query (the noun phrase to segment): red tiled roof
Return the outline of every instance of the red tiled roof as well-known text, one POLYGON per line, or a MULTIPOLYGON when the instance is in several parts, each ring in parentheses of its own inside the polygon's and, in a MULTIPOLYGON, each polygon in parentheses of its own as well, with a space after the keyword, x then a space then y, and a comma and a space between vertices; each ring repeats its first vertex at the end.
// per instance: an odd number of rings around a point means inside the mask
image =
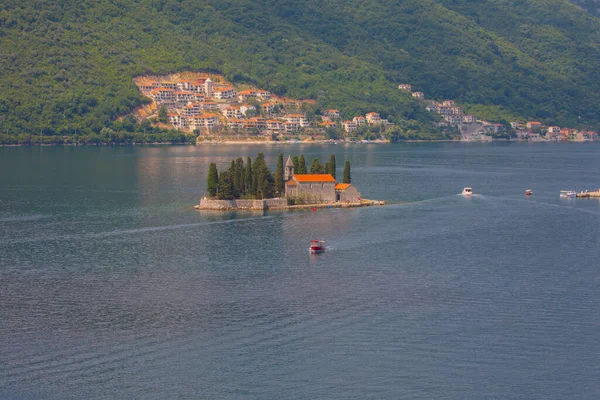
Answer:
POLYGON ((335 190, 345 190, 352 185, 348 183, 339 183, 335 185, 335 190))
POLYGON ((336 182, 334 177, 330 174, 294 174, 293 177, 295 180, 302 183, 307 182, 336 182))

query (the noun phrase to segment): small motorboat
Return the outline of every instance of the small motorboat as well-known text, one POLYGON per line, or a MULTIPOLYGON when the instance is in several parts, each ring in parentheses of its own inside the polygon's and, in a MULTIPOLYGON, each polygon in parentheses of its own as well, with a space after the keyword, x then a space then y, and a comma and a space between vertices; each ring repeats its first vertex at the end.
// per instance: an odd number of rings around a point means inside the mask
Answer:
POLYGON ((525 192, 526 197, 527 196, 531 196, 533 193, 533 191, 529 189, 528 188, 525 192))
POLYGON ((467 196, 471 196, 473 194, 472 190, 473 189, 469 187, 465 187, 462 192, 462 195, 467 196))
POLYGON ((576 197, 576 194, 578 194, 574 191, 561 190, 560 193, 560 197, 567 198, 572 198, 576 197))
POLYGON ((310 243, 310 252, 313 253, 319 253, 325 251, 325 241, 319 240, 311 240, 310 243))

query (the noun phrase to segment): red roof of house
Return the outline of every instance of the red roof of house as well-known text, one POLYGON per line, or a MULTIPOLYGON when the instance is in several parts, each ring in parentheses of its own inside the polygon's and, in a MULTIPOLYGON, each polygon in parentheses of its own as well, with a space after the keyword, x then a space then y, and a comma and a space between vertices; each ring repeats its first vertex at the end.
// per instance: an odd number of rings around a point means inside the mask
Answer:
POLYGON ((335 185, 335 190, 345 190, 352 185, 348 183, 339 183, 335 185))
POLYGON ((294 174, 293 177, 296 181, 303 183, 308 182, 336 182, 335 178, 330 174, 294 174))

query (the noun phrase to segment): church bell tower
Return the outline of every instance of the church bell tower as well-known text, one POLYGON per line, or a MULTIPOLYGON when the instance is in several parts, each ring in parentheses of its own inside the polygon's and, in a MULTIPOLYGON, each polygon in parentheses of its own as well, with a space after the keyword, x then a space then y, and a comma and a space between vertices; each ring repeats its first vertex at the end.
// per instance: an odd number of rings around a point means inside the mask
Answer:
POLYGON ((292 177, 294 173, 294 165, 292 161, 291 156, 288 155, 288 158, 285 164, 284 173, 284 179, 287 183, 292 177))

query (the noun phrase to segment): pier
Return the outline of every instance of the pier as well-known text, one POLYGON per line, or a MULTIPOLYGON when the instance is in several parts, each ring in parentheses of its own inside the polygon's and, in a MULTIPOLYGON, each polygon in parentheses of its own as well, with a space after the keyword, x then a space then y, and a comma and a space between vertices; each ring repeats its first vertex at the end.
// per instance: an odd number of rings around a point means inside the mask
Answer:
POLYGON ((587 191, 583 191, 576 194, 576 197, 579 198, 600 198, 600 189, 597 189, 599 190, 589 192, 587 191))

